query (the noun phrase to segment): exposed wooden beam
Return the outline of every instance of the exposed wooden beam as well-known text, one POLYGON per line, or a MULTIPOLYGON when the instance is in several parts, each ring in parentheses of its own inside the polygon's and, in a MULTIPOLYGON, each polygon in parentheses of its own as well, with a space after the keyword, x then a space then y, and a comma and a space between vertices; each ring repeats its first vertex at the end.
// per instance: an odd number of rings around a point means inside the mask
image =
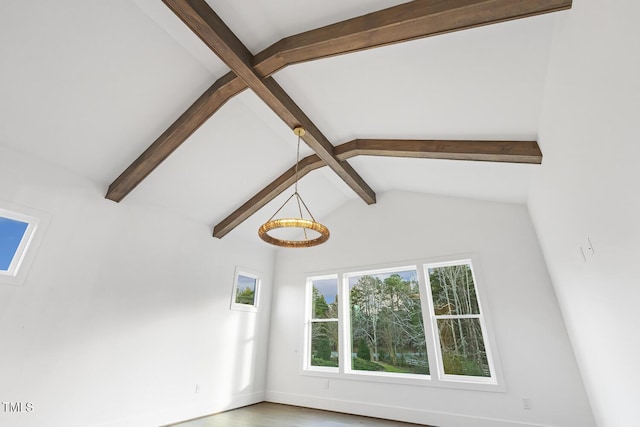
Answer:
MULTIPOLYGON (((536 141, 491 141, 469 140, 399 140, 358 139, 336 146, 334 151, 337 158, 343 160, 360 155, 419 158, 522 163, 538 164, 542 163, 542 154, 536 141)), ((295 165, 294 165, 214 227, 213 236, 220 238, 228 233, 295 183, 295 165)), ((300 160, 298 177, 301 178, 310 172, 325 165, 317 155, 312 155, 300 160)))
POLYGON ((569 9, 572 5, 572 0, 416 0, 282 39, 256 55, 253 66, 260 75, 267 76, 289 65, 411 40, 453 32, 486 25, 569 9))
POLYGON ((234 73, 229 73, 217 81, 201 96, 149 147, 111 184, 105 197, 118 203, 141 182, 212 115, 223 105, 236 94, 247 88, 242 81, 235 78, 234 73))
POLYGON ((542 154, 536 141, 492 141, 470 140, 401 140, 379 139, 357 139, 335 147, 336 157, 343 160, 359 155, 440 159, 500 162, 541 164, 542 160, 542 154))
POLYGON ((268 77, 264 79, 256 73, 252 66, 253 56, 243 44, 204 0, 163 0, 166 5, 213 51, 228 65, 235 74, 239 77, 292 129, 300 125, 307 131, 302 138, 313 151, 335 172, 368 204, 375 203, 375 193, 348 163, 338 160, 333 153, 333 146, 312 121, 277 83, 273 78, 268 77))
MULTIPOLYGON (((261 78, 270 75, 287 65, 406 41, 534 15, 554 12, 571 8, 572 0, 530 0, 524 1, 502 0, 417 0, 282 39, 252 58, 253 69, 261 78)), ((217 87, 217 93, 211 93, 211 88, 127 169, 109 188, 107 198, 118 202, 133 189, 212 114, 229 99, 248 87, 244 81, 230 72, 211 87, 217 87), (186 120, 185 116, 197 115, 199 108, 194 108, 203 98, 216 100, 207 108, 202 108, 204 120, 186 120)))

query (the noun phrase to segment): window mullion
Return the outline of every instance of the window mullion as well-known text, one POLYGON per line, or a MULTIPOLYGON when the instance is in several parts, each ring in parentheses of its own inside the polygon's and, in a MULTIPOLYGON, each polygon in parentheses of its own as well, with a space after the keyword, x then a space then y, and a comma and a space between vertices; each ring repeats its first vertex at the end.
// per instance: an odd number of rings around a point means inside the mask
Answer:
POLYGON ((442 352, 437 321, 429 277, 427 271, 428 267, 427 264, 422 264, 420 269, 425 279, 424 278, 426 292, 425 293, 428 300, 428 310, 429 308, 428 316, 430 328, 429 328, 432 341, 431 345, 433 357, 435 364, 431 377, 433 381, 437 382, 441 380, 444 374, 444 366, 442 356, 442 352))
POLYGON ((343 374, 344 373, 351 369, 350 333, 349 296, 345 275, 341 272, 338 276, 338 284, 339 288, 338 292, 339 298, 338 304, 339 318, 338 322, 339 332, 339 373, 343 374))
POLYGON ((437 325, 434 324, 431 313, 433 313, 433 304, 427 276, 426 277, 424 265, 420 264, 417 267, 419 285, 421 290, 420 295, 426 342, 427 342, 426 348, 429 364, 429 370, 431 379, 438 382, 438 375, 434 375, 435 372, 439 372, 440 361, 436 350, 438 345, 437 334, 437 325))

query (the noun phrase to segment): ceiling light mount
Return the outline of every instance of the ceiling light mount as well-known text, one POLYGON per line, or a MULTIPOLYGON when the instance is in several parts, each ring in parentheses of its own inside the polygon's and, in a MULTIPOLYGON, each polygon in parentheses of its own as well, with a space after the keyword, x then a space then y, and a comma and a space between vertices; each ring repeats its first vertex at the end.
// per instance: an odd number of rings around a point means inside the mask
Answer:
POLYGON ((299 126, 293 129, 294 134, 298 136, 299 138, 305 135, 306 133, 305 129, 299 126))
POLYGON ((327 227, 317 222, 298 192, 298 171, 300 156, 300 143, 301 137, 305 135, 305 130, 301 127, 297 127, 293 129, 294 134, 298 136, 296 161, 295 172, 295 188, 294 192, 280 207, 271 217, 268 221, 259 228, 258 235, 263 241, 276 246, 292 248, 299 248, 316 246, 325 242, 329 239, 330 233, 327 227), (302 229, 305 239, 297 240, 280 239, 268 234, 270 231, 276 229, 287 229, 285 228, 302 229), (287 218, 273 219, 292 199, 295 199, 298 208, 299 218, 287 218), (310 239, 306 230, 314 231, 320 235, 316 238, 310 239), (310 219, 306 219, 303 214, 303 207, 310 219))

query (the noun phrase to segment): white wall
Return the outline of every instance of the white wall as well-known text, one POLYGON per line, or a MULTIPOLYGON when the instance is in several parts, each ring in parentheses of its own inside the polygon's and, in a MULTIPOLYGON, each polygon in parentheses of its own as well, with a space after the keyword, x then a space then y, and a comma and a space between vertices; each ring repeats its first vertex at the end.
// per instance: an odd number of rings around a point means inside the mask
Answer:
POLYGON ((25 283, 21 286, 0 285, 0 400, 33 403, 31 413, 6 413, 0 406, 0 426, 156 426, 263 400, 273 260, 272 251, 229 238, 222 240, 213 239, 209 227, 161 212, 153 207, 124 202, 116 204, 103 198, 105 189, 73 174, 20 153, 0 148, 0 203, 17 204, 49 213, 51 221, 25 283), (259 314, 229 310, 234 270, 237 264, 264 273, 259 314))
POLYGON ((640 400, 639 381, 640 335, 638 331, 637 305, 640 298, 640 280, 637 267, 640 256, 640 199, 638 190, 640 147, 638 139, 640 132, 640 26, 636 23, 640 12, 640 3, 634 0, 575 0, 571 11, 558 15, 542 113, 539 139, 544 158, 539 175, 533 182, 528 205, 544 253, 598 425, 602 427, 638 425, 637 404, 640 400), (578 248, 589 236, 596 252, 584 262, 578 248))
POLYGON ((325 245, 305 250, 279 250, 276 259, 267 383, 267 400, 443 426, 536 426, 543 425, 584 427, 595 425, 556 299, 530 219, 525 206, 440 197, 413 193, 393 192, 378 194, 378 203, 371 207, 356 200, 340 208, 324 221, 333 234, 325 245), (425 259, 463 253, 476 253, 480 263, 481 277, 480 290, 490 311, 506 384, 506 392, 471 391, 389 384, 351 380, 330 380, 330 388, 325 389, 325 379, 301 374, 303 341, 305 278, 307 274, 339 268, 358 267, 421 258, 425 259), (521 397, 530 397, 533 410, 522 410, 521 397))

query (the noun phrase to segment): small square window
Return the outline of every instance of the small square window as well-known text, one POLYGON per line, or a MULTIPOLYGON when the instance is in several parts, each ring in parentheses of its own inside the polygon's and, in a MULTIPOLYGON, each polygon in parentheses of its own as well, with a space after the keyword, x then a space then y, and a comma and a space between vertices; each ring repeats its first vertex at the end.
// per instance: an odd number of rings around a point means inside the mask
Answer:
POLYGON ((16 279, 24 268, 26 256, 29 250, 39 223, 39 219, 35 217, 12 211, 0 208, 0 283, 9 283, 13 284, 22 282, 16 279))
POLYGON ((29 223, 5 217, 0 217, 0 272, 9 273, 11 265, 19 263, 19 254, 18 250, 29 225, 29 223))
POLYGON ((236 268, 234 279, 233 292, 232 294, 231 309, 246 311, 257 311, 259 296, 260 279, 259 274, 247 270, 243 268, 236 268))

